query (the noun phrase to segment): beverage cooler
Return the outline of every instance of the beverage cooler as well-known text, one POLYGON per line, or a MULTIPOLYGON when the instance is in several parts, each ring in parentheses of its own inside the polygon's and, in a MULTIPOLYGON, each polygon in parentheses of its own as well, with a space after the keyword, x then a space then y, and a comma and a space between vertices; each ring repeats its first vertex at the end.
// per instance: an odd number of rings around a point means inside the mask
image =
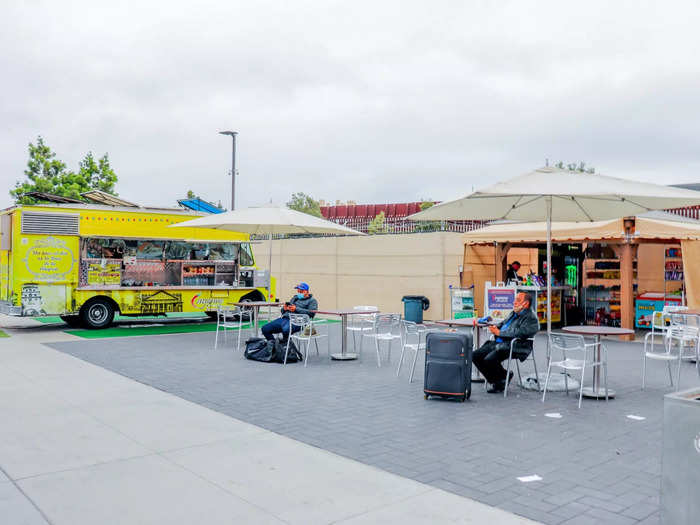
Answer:
POLYGON ((652 322, 654 311, 662 311, 665 305, 681 306, 682 302, 681 296, 667 296, 663 293, 659 292, 647 292, 637 296, 635 304, 635 327, 640 328, 646 328, 650 329, 652 322))

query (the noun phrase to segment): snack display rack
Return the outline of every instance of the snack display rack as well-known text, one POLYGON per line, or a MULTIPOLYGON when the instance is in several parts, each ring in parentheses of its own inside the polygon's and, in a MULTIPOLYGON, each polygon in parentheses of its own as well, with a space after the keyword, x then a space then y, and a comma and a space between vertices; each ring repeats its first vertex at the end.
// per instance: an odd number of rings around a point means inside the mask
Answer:
POLYGON ((682 254, 680 245, 668 245, 664 247, 664 296, 669 297, 678 296, 683 294, 684 276, 684 272, 682 254))
MULTIPOLYGON (((587 246, 586 257, 583 261, 583 277, 582 275, 584 313, 585 325, 595 325, 621 326, 620 272, 620 261, 611 248, 600 244, 587 246)), ((637 258, 633 262, 634 289, 637 289, 637 258)))
POLYGON ((474 287, 466 288, 453 287, 449 286, 450 296, 451 313, 450 318, 454 319, 471 318, 477 316, 474 306, 474 287))

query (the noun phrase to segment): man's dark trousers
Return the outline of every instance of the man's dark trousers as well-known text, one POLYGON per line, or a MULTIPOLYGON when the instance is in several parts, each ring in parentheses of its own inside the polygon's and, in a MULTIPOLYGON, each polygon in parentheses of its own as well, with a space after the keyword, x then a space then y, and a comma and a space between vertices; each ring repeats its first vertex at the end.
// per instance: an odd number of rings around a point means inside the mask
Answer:
POLYGON ((495 384, 505 381, 506 377, 506 371, 502 365, 502 361, 507 360, 510 352, 504 343, 497 343, 492 340, 488 341, 473 353, 472 361, 485 378, 488 383, 495 384))
MULTIPOLYGON (((285 340, 288 337, 290 324, 288 317, 280 317, 264 325, 261 330, 264 337, 268 340, 273 340, 276 333, 282 333, 285 340)), ((292 332, 295 333, 301 330, 301 326, 294 326, 292 332)))

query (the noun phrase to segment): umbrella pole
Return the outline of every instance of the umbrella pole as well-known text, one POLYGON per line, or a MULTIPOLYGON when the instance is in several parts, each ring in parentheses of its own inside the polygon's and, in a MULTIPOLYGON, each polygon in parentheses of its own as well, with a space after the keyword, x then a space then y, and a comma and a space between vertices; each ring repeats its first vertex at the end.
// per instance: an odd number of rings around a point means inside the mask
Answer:
POLYGON ((552 240, 551 226, 552 206, 552 196, 546 196, 546 215, 547 237, 547 252, 546 256, 547 260, 547 270, 546 274, 547 282, 547 329, 548 339, 551 332, 551 262, 552 240))
POLYGON ((272 267, 271 269, 272 253, 272 233, 270 230, 268 237, 269 244, 268 269, 269 272, 267 290, 267 299, 265 300, 272 301, 271 294, 271 273, 272 267))

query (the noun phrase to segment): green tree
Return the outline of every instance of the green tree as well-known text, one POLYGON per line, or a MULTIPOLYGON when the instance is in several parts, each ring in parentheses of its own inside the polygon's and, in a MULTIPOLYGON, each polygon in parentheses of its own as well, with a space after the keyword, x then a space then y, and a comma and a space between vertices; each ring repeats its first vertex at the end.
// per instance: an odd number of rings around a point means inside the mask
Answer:
POLYGON ((303 192, 299 192, 292 194, 291 199, 287 204, 288 208, 314 216, 318 217, 322 217, 319 202, 303 192))
POLYGON ((36 191, 78 199, 82 199, 81 193, 92 190, 99 190, 116 195, 114 188, 117 181, 117 176, 111 167, 107 153, 97 160, 90 151, 80 162, 77 173, 66 169, 66 164, 56 158, 56 155, 45 142, 40 135, 35 144, 29 143, 28 149, 29 157, 25 171, 26 180, 16 182, 10 194, 18 204, 33 204, 39 200, 25 195, 26 193, 36 191))
POLYGON ((433 200, 431 199, 421 199, 421 201, 419 205, 420 210, 423 211, 430 208, 435 204, 433 200))
POLYGON ((385 223, 385 213, 382 211, 372 219, 368 226, 368 234, 372 235, 380 233, 387 233, 388 229, 385 223))
MULTIPOLYGON (((436 231, 440 229, 440 221, 421 221, 416 224, 415 229, 416 232, 427 232, 436 231)), ((421 211, 431 208, 436 203, 431 199, 421 199, 419 206, 421 211)))
POLYGON ((108 154, 106 153, 99 159, 95 159, 92 152, 88 152, 84 158, 79 164, 79 183, 85 184, 91 189, 98 190, 115 195, 115 185, 117 181, 117 176, 110 165, 108 154))

